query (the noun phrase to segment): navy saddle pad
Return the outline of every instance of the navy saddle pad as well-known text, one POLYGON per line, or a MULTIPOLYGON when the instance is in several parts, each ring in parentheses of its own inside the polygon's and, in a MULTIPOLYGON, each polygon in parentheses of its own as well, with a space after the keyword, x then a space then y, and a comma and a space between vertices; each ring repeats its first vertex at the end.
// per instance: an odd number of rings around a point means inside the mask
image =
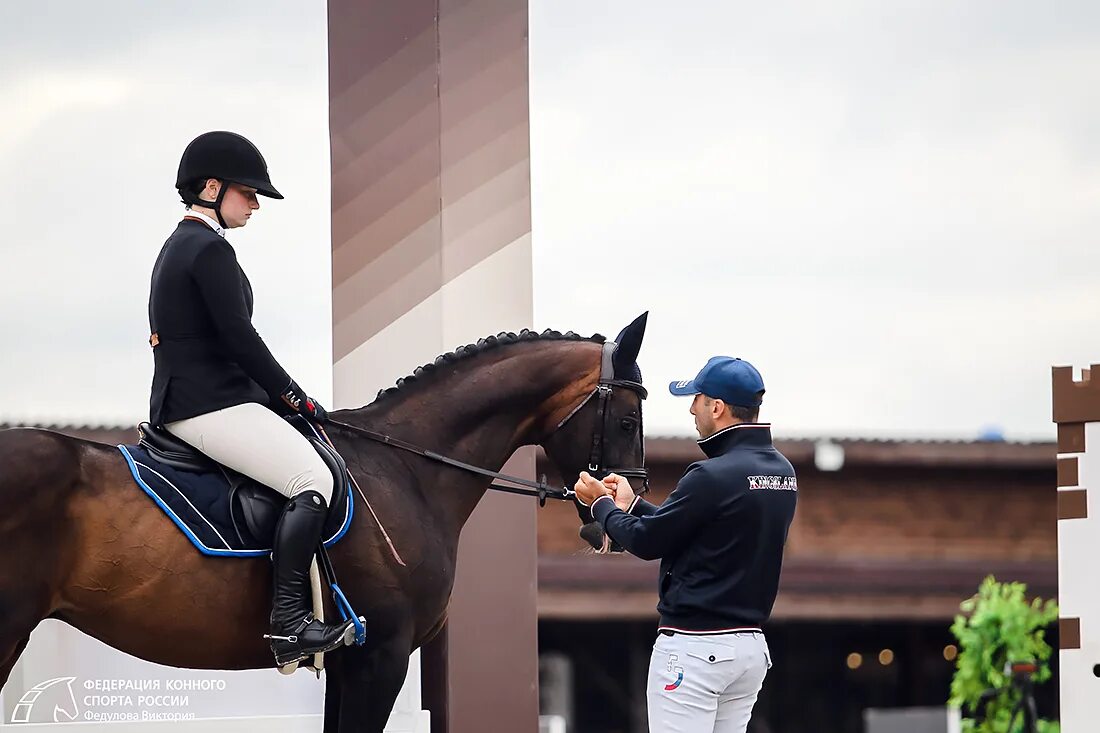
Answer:
MULTIPOLYGON (((142 445, 119 445, 135 481, 204 555, 228 557, 248 557, 265 556, 271 552, 275 524, 287 499, 275 491, 210 463, 205 471, 183 470, 160 460, 142 445)), ((352 496, 345 479, 336 482, 331 510, 323 533, 325 547, 330 547, 342 538, 350 526, 354 509, 352 496)))

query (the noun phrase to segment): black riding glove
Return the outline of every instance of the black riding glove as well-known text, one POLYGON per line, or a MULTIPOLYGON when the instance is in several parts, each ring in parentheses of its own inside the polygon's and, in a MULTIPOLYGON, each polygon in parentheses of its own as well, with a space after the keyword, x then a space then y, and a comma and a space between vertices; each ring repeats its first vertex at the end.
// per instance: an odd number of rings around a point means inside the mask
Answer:
POLYGON ((292 381, 280 396, 283 402, 294 412, 318 421, 325 421, 328 417, 328 413, 318 402, 307 396, 297 383, 292 381))

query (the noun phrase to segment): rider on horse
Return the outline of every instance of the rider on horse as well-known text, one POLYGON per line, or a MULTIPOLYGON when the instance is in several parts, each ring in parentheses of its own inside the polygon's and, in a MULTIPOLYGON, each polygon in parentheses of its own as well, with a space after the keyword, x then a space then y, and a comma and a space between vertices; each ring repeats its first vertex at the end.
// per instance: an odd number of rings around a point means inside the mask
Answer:
POLYGON ((289 498, 278 524, 273 542, 274 583, 270 643, 279 667, 340 646, 351 621, 329 625, 315 619, 310 609, 310 566, 321 536, 333 490, 333 475, 310 443, 275 411, 323 420, 327 413, 282 369, 252 325, 253 291, 225 236, 226 230, 244 226, 259 204, 257 195, 283 199, 270 180, 266 162, 256 147, 241 135, 221 131, 202 134, 185 148, 175 185, 188 211, 163 246, 152 272, 149 315, 155 367, 150 405, 151 420, 221 464, 277 491, 289 498))

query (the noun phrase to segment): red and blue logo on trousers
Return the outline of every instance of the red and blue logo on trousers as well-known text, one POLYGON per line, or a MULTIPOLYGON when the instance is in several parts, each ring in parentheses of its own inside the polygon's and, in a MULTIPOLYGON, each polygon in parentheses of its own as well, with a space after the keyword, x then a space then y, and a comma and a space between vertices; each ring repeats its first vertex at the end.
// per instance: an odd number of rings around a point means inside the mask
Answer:
POLYGON ((667 668, 668 672, 676 674, 676 679, 674 683, 664 685, 665 691, 675 691, 681 684, 684 677, 683 668, 675 665, 675 663, 678 659, 678 656, 670 653, 667 668))

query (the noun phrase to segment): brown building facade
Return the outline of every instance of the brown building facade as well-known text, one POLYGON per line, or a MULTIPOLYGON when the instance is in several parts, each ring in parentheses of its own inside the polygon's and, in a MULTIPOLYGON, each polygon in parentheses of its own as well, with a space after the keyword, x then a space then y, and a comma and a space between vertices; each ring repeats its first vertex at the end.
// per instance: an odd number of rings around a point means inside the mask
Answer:
MULTIPOLYGON (((1056 588, 1056 538, 1055 447, 1054 443, 952 442, 839 440, 778 440, 777 446, 793 463, 799 475, 799 504, 787 545, 781 591, 774 613, 774 620, 951 620, 960 600, 973 592, 986 574, 1025 581, 1040 595, 1053 595, 1056 588), (836 470, 819 470, 814 457, 826 452, 844 461, 836 470)), ((544 619, 654 618, 656 565, 627 556, 591 557, 583 554, 584 543, 578 538, 574 508, 560 504, 543 508, 539 518, 539 615, 544 619)), ((650 501, 664 501, 687 465, 704 457, 693 439, 654 438, 647 441, 647 459, 651 473, 650 501)))

